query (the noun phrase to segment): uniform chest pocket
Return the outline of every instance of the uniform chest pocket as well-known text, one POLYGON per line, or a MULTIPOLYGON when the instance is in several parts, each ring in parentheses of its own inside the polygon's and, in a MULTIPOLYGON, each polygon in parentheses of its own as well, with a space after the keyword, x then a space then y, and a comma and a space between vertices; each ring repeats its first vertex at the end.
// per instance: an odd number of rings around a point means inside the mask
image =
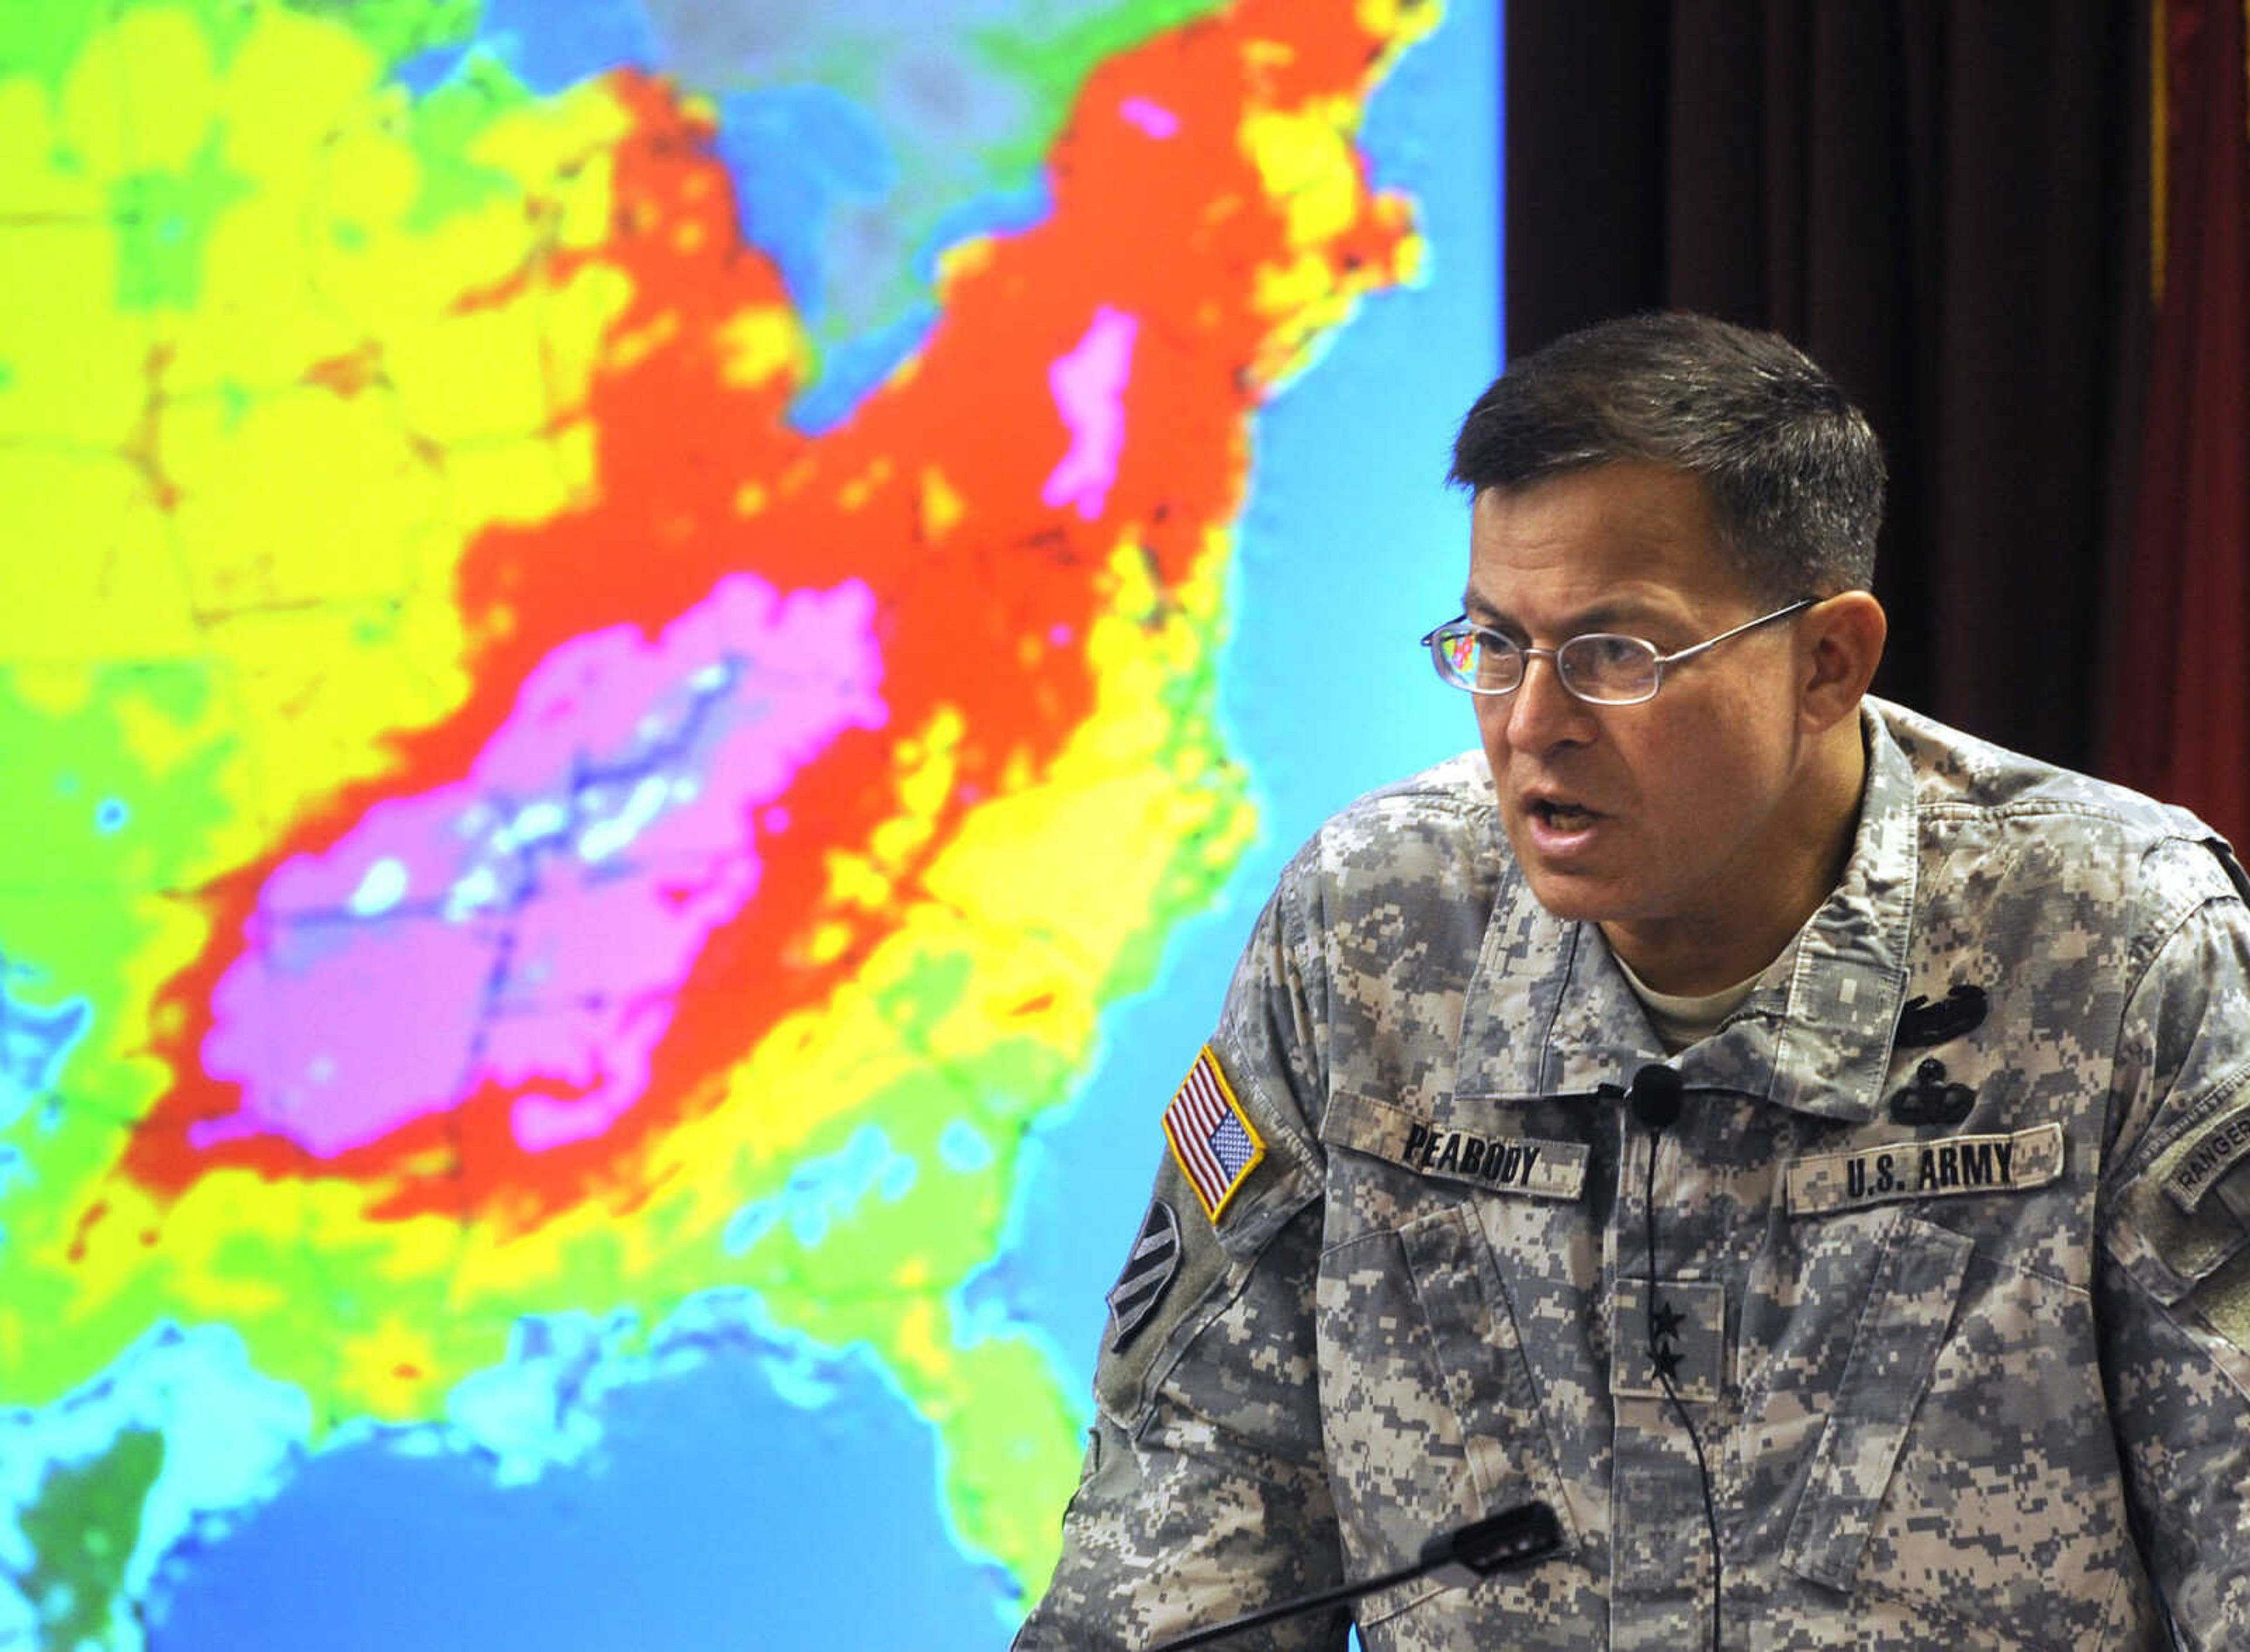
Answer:
POLYGON ((1985 1257, 1966 1236, 1908 1217, 1892 1228, 1782 1550, 1784 1569, 1831 1592, 1911 1602, 1934 1621, 1953 1621, 2015 1644, 2097 1645, 2121 1576, 2137 1575, 2119 1493, 2116 1458, 2098 1375, 2091 1304, 2084 1292, 1985 1257))
MULTIPOLYGON (((1390 1566, 1411 1558, 1432 1533, 1535 1497, 1552 1504, 1564 1522, 1566 1542, 1576 1543, 1517 1331, 1470 1212, 1445 1205, 1393 1229, 1362 1232, 1330 1247, 1322 1256, 1316 1303, 1323 1417, 1333 1484, 1355 1571, 1390 1566)), ((1370 1599, 1360 1619, 1370 1626, 1415 1605, 1440 1587, 1425 1580, 1370 1599)), ((1480 1586, 1501 1608, 1529 1583, 1507 1578, 1480 1586)))

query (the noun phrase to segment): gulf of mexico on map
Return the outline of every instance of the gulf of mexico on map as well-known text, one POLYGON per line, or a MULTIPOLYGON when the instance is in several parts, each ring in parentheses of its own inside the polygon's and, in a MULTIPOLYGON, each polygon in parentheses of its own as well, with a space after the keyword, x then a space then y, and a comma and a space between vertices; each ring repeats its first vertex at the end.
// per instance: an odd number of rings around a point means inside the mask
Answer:
POLYGON ((1103 1298, 1163 1145, 1156 1122, 1278 862, 1324 811, 1468 740, 1408 646, 1446 601, 1461 509, 1438 489, 1451 423, 1495 367, 1492 7, 1418 0, 959 0, 926 5, 673 0, 56 0, 0 14, 0 787, 15 850, 0 878, 0 1649, 995 1643, 1045 1580, 1077 1464, 1103 1298))

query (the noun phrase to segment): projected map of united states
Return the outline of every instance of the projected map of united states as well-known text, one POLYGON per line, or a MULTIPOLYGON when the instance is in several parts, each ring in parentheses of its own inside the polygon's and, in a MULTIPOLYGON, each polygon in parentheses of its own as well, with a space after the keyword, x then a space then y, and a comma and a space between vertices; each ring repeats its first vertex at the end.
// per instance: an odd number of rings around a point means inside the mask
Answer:
POLYGON ((11 852, 0 878, 0 1647, 162 1646, 165 1601, 244 1520, 342 1441, 390 1431, 516 1484, 604 1449, 595 1400, 732 1346, 856 1351, 935 1441, 928 1500, 954 1543, 987 1571, 997 1635, 1050 1568, 1084 1400, 1030 1326, 963 1310, 963 1283, 1004 1249, 1025 1134, 1083 1082, 1104 1007, 1148 986, 1167 935, 1233 871, 1257 825, 1215 715, 1215 673, 1257 412, 1371 293, 1416 276, 1412 205, 1372 185, 1355 138, 1367 98, 1438 14, 1406 1, 960 7, 974 62, 876 37, 858 7, 746 8, 792 24, 730 38, 697 7, 72 2, 0 20, 0 740, 11 852), (976 134, 978 176, 910 141, 914 120, 976 134), (897 128, 858 170, 851 121, 873 107, 897 128))

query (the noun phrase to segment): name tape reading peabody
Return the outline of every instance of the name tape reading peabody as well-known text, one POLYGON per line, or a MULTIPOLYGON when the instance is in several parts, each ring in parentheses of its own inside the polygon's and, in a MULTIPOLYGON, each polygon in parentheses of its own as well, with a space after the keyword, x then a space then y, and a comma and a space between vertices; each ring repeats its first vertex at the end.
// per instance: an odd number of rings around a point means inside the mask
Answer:
POLYGON ((1425 1174, 1479 1183, 1496 1189, 1518 1191, 1537 1197, 1574 1201, 1583 1191, 1588 1149, 1582 1144, 1537 1139, 1492 1137, 1417 1122, 1408 1130, 1404 1155, 1406 1163, 1425 1174))

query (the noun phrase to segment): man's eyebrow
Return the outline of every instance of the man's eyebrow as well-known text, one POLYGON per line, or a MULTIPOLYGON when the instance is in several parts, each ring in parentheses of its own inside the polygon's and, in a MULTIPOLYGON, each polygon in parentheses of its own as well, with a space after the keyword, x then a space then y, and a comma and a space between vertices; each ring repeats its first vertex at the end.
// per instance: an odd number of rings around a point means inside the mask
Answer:
MULTIPOLYGON (((1565 635, 1576 636, 1622 625, 1656 625, 1660 617, 1646 605, 1627 600, 1599 601, 1573 616, 1565 635)), ((1463 611, 1474 623, 1495 630, 1522 631, 1526 629, 1501 606, 1483 597, 1473 589, 1464 591, 1463 611)))
POLYGON ((1487 624, 1497 628, 1513 625, 1513 620, 1500 605, 1481 595, 1473 588, 1466 589, 1462 599, 1463 612, 1467 617, 1480 624, 1487 624))

